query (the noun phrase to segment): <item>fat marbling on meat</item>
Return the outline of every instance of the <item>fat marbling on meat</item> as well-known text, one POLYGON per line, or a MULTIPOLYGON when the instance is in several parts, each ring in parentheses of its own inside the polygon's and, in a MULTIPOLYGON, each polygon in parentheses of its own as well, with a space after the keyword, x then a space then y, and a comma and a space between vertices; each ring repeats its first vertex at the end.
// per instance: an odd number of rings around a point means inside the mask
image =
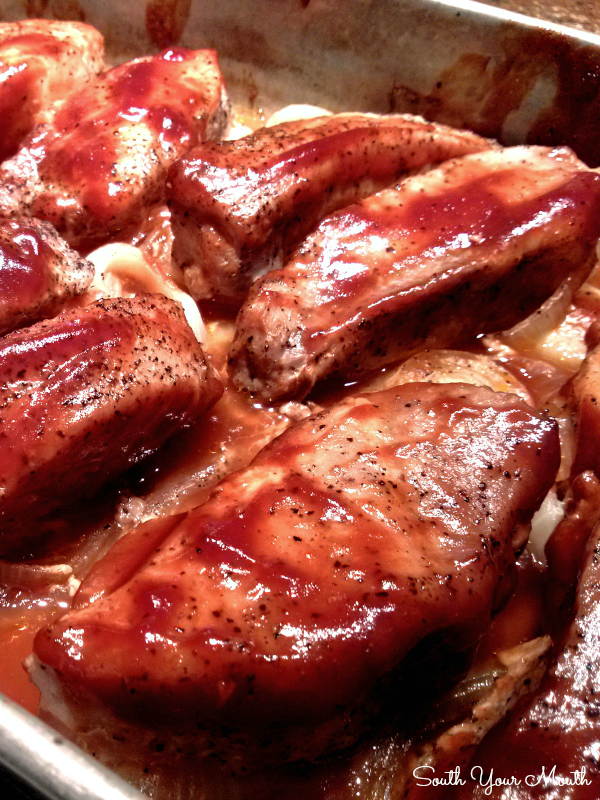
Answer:
POLYGON ((156 451, 166 440, 192 424, 219 398, 223 388, 187 323, 179 305, 161 295, 140 295, 131 299, 103 300, 84 308, 69 311, 0 339, 0 552, 5 554, 45 533, 40 520, 49 513, 93 494, 140 460, 156 451))
POLYGON ((314 757, 351 743, 382 707, 400 709, 419 692, 411 680, 427 674, 446 675, 454 658, 463 662, 511 588, 516 551, 524 545, 532 515, 553 482, 560 458, 556 423, 518 398, 463 384, 409 384, 377 393, 356 396, 293 425, 260 453, 250 466, 224 479, 205 504, 186 514, 151 521, 124 538, 93 569, 75 599, 74 610, 37 634, 34 650, 46 673, 52 668, 64 684, 100 698, 126 720, 137 720, 153 729, 152 740, 178 748, 176 735, 208 727, 211 743, 222 735, 231 749, 241 744, 252 763, 314 757), (417 652, 416 672, 404 667, 417 652))
POLYGON ((236 141, 202 143, 171 168, 167 188, 174 235, 173 258, 183 270, 190 293, 197 299, 213 298, 237 308, 242 304, 253 281, 260 275, 285 263, 295 245, 326 215, 396 182, 408 172, 458 156, 492 147, 494 143, 467 131, 461 131, 406 115, 372 115, 355 113, 288 122, 262 129, 236 141))
POLYGON ((140 58, 107 71, 76 94, 71 95, 49 123, 35 129, 16 155, 0 167, 0 215, 7 217, 22 215, 34 216, 51 222, 70 244, 80 247, 97 244, 129 225, 139 223, 150 205, 163 200, 165 179, 170 165, 206 136, 219 136, 226 119, 223 81, 214 51, 172 48, 152 57, 140 58))
POLYGON ((566 148, 519 147, 488 151, 454 159, 422 175, 409 177, 398 185, 331 215, 299 246, 286 265, 256 282, 240 311, 229 364, 236 384, 266 400, 305 395, 319 380, 332 375, 343 380, 389 364, 424 348, 444 348, 481 333, 507 329, 536 310, 566 278, 583 281, 595 262, 595 244, 600 235, 600 175, 591 171, 566 148))
POLYGON ((92 263, 82 258, 60 238, 51 224, 31 218, 24 218, 17 220, 0 221, 0 336, 14 329, 54 315, 71 299, 85 292, 94 277, 94 268, 92 263))
POLYGON ((0 117, 2 124, 0 135, 0 162, 14 155, 24 139, 37 124, 49 121, 68 95, 78 90, 104 67, 104 45, 102 35, 93 27, 80 22, 34 19, 0 23, 0 117))

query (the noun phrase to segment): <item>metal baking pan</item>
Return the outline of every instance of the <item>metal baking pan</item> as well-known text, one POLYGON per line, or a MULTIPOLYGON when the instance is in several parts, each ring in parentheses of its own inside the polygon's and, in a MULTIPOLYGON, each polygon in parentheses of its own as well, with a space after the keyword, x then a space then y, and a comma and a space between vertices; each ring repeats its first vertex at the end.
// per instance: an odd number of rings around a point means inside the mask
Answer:
MULTIPOLYGON (((267 114, 288 103, 310 103, 337 110, 396 111, 422 114, 430 119, 469 128, 507 143, 569 144, 591 167, 600 164, 600 36, 542 21, 468 0, 328 0, 183 0, 24 0, 0 0, 0 19, 7 21, 33 16, 80 19, 96 26, 105 34, 108 54, 116 62, 176 43, 193 48, 216 48, 234 105, 254 114, 267 114)), ((131 800, 143 796, 40 721, 0 695, 0 786, 10 798, 51 798, 55 800, 131 800)))

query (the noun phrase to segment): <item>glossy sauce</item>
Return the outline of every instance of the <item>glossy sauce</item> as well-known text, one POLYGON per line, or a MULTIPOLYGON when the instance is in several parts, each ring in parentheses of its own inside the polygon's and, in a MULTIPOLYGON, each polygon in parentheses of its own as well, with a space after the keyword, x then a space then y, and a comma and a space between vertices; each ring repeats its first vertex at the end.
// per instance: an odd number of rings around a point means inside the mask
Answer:
POLYGON ((298 241, 328 213, 392 184, 408 171, 488 147, 490 142, 466 132, 451 131, 426 123, 401 117, 380 119, 358 114, 316 118, 304 129, 299 122, 259 130, 252 136, 218 146, 208 143, 197 147, 171 171, 169 192, 175 227, 183 230, 203 251, 202 264, 195 264, 192 253, 195 245, 182 245, 176 236, 174 256, 184 269, 190 265, 196 296, 214 297, 237 308, 242 303, 255 277, 265 271, 267 264, 283 263, 298 241), (209 234, 198 226, 212 226, 209 234), (213 244, 206 247, 207 236, 213 244))
POLYGON ((140 222, 147 208, 163 199, 166 174, 170 165, 194 144, 209 135, 218 135, 225 123, 226 114, 222 107, 223 82, 214 51, 170 48, 155 56, 142 58, 108 70, 79 90, 69 94, 46 124, 38 126, 24 141, 16 157, 2 164, 2 211, 5 216, 29 215, 50 221, 70 243, 83 247, 106 241, 110 234, 140 222), (30 172, 33 161, 35 175, 30 172))
MULTIPOLYGON (((229 386, 223 398, 212 412, 206 430, 188 433, 185 448, 174 448, 141 473, 132 488, 147 501, 150 507, 175 509, 180 502, 185 509, 204 499, 216 476, 210 459, 225 455, 224 470, 240 467, 249 461, 272 431, 284 429, 287 422, 273 410, 249 403, 247 399, 229 386), (195 475, 189 490, 178 497, 176 488, 186 476, 195 475)), ((401 754, 400 745, 384 745, 376 740, 367 742, 355 752, 330 764, 273 769, 245 778, 234 778, 216 763, 209 761, 201 768, 202 786, 198 797, 210 799, 218 791, 235 793, 245 800, 280 800, 302 800, 309 795, 316 800, 347 800, 361 796, 372 781, 380 781, 388 747, 399 748, 398 759, 401 754)), ((498 615, 484 640, 481 658, 507 645, 528 638, 532 632, 546 628, 539 591, 539 570, 527 559, 521 571, 520 587, 506 609, 498 615)), ((3 629, 10 638, 4 651, 6 657, 0 670, 0 689, 31 708, 36 703, 37 691, 29 683, 20 661, 27 653, 36 630, 63 612, 51 607, 42 615, 32 596, 30 611, 21 610, 18 624, 9 621, 3 629)), ((231 333, 230 323, 217 315, 213 323, 213 342, 221 342, 214 352, 215 364, 223 365, 231 333)), ((339 400, 340 389, 336 389, 329 399, 339 400)), ((389 764, 384 770, 394 770, 389 764)), ((352 388, 341 393, 353 392, 352 388)))
POLYGON ((12 700, 18 703, 32 713, 36 713, 40 696, 40 692, 31 682, 21 662, 31 653, 36 627, 45 624, 52 615, 46 617, 37 610, 33 610, 23 615, 7 612, 0 608, 0 616, 5 617, 0 624, 0 638, 2 653, 0 672, 0 691, 12 700))
POLYGON ((99 32, 91 27, 75 22, 47 22, 34 19, 4 24, 0 36, 0 118, 2 122, 2 135, 0 139, 0 162, 15 154, 27 136, 37 124, 45 122, 52 116, 55 104, 60 104, 69 92, 75 92, 103 67, 103 40, 99 32))
POLYGON ((6 336, 0 343, 0 367, 4 382, 0 397, 4 403, 1 428, 4 456, 0 471, 4 493, 2 499, 3 555, 33 537, 48 538, 49 533, 39 521, 74 498, 88 497, 161 446, 176 433, 194 424, 221 395, 223 387, 206 360, 178 305, 160 295, 141 294, 132 299, 108 300, 60 315, 51 320, 6 336))
POLYGON ((32 81, 31 70, 24 68, 16 68, 11 66, 3 68, 0 74, 0 114, 3 121, 3 131, 0 148, 0 160, 7 158, 15 153, 23 136, 33 127, 33 110, 20 104, 31 88, 32 81), (19 114, 15 113, 15 108, 19 108, 19 114))
MULTIPOLYGON (((570 800, 596 800, 600 783, 600 668, 598 656, 598 636, 600 629, 600 609, 598 602, 600 544, 596 528, 585 548, 587 562, 582 570, 575 603, 577 617, 565 633, 564 626, 556 635, 555 660, 546 674, 538 691, 520 701, 517 711, 493 729, 474 755, 475 776, 495 774, 497 780, 519 780, 525 798, 561 797, 570 800)), ((484 798, 484 788, 473 780, 450 797, 484 798)), ((498 791, 498 797, 509 797, 498 791)))
MULTIPOLYGON (((274 720, 294 726, 326 722, 344 706, 351 708, 419 642, 435 632, 463 652, 486 626, 493 602, 501 596, 497 579, 512 562, 512 513, 527 513, 553 481, 556 455, 555 428, 510 397, 447 386, 437 403, 438 387, 420 385, 418 401, 411 386, 354 401, 288 431, 255 461, 251 472, 225 480, 207 504, 188 515, 159 543, 149 536, 141 569, 111 594, 37 636, 36 651, 43 660, 101 694, 124 714, 130 709, 144 718, 187 721, 190 709, 202 709, 202 719, 250 728, 256 735, 268 735, 274 720), (469 502, 450 503, 453 510, 439 519, 440 494, 453 493, 456 462, 472 464, 461 485, 469 502), (410 435, 424 428, 439 445, 423 451, 410 435), (520 438, 515 450, 507 444, 507 430, 520 438), (438 484, 438 458, 448 465, 438 484), (513 482, 508 476, 518 463, 523 469, 513 482), (74 642, 64 625, 80 632, 74 642), (68 637, 71 657, 62 648, 68 637), (372 457, 375 439, 379 458, 372 457), (427 414, 433 405, 435 422, 427 414)), ((111 582, 128 545, 127 539, 92 573, 96 587, 102 584, 101 570, 111 582)))
POLYGON ((44 58, 54 61, 69 48, 68 43, 58 41, 55 37, 38 33, 29 33, 11 38, 7 47, 0 44, 0 118, 2 122, 2 135, 0 139, 0 161, 12 156, 16 151, 22 139, 33 127, 36 115, 39 111, 39 102, 37 96, 37 84, 44 80, 48 64, 44 62, 44 58), (14 58, 14 49, 35 55, 27 63, 14 58), (8 59, 3 59, 4 51, 7 51, 8 59))
MULTIPOLYGON (((384 237, 387 245, 378 260, 378 268, 384 272, 400 259, 409 260, 417 255, 425 259, 435 257, 436 253, 475 249, 490 243, 515 240, 527 231, 553 223, 559 225, 562 217, 568 220, 576 209, 588 207, 581 229, 581 238, 592 240, 598 235, 597 220, 600 214, 600 176, 593 173, 576 174, 559 187, 551 187, 538 197, 527 197, 538 176, 523 169, 508 169, 496 174, 475 176, 456 189, 446 187, 441 193, 408 196, 405 202, 396 203, 391 195, 388 206, 383 193, 380 201, 368 201, 354 207, 352 212, 341 212, 331 227, 340 226, 349 235, 336 253, 323 252, 324 294, 333 301, 345 297, 362 299, 363 284, 377 284, 382 273, 365 268, 348 280, 348 289, 344 292, 344 281, 338 289, 341 266, 338 261, 352 263, 354 247, 359 247, 365 237, 384 237), (332 267, 330 281, 326 270, 332 267)), ((502 313, 509 315, 521 313, 521 309, 504 309, 502 313)), ((512 323, 499 325, 495 318, 490 324, 506 328, 512 323)))
POLYGON ((190 55, 189 50, 166 50, 154 59, 130 64, 123 68, 117 68, 107 76, 104 92, 90 89, 65 107, 56 117, 55 128, 59 143, 52 146, 43 162, 42 174, 79 193, 79 202, 91 210, 99 223, 106 222, 114 216, 120 190, 125 189, 115 176, 115 165, 123 155, 119 129, 127 130, 127 123, 134 122, 145 124, 152 138, 166 151, 183 152, 197 141, 197 127, 194 121, 194 115, 199 105, 197 93, 187 90, 178 82, 176 90, 169 90, 169 81, 177 78, 177 68, 173 69, 168 66, 182 64, 190 55))
POLYGON ((14 236, 14 244, 0 240, 0 327, 4 316, 11 316, 20 310, 35 305, 48 287, 50 276, 48 272, 48 262, 54 255, 50 248, 34 230, 20 226, 16 223, 9 224, 14 236))

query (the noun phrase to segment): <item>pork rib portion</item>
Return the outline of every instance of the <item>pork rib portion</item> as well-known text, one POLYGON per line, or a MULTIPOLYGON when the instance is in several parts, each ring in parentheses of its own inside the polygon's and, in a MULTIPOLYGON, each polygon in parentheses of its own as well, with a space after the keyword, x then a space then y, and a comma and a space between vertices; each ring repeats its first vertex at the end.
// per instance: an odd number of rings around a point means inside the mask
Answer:
POLYGON ((347 378, 393 362, 426 347, 445 348, 469 336, 510 327, 533 312, 569 276, 581 282, 595 263, 595 243, 600 235, 600 176, 589 170, 568 150, 519 147, 497 151, 491 150, 450 161, 425 174, 405 179, 397 188, 384 191, 327 218, 298 249, 284 268, 270 273, 255 284, 238 316, 236 335, 229 364, 236 384, 268 400, 304 395, 322 378, 332 375, 347 378))
POLYGON ((90 262, 82 258, 59 237, 52 225, 34 218, 11 221, 0 221, 0 335, 58 313, 62 305, 71 298, 85 292, 94 277, 94 267, 90 262))
POLYGON ((221 395, 222 385, 207 362, 178 305, 160 295, 141 295, 132 299, 105 300, 61 315, 0 339, 0 551, 4 554, 39 534, 37 521, 46 514, 81 497, 92 495, 135 463, 157 450, 167 439, 196 421, 221 395))
POLYGON ((77 22, 39 19, 0 24, 0 118, 3 122, 0 137, 0 162, 14 155, 24 139, 37 124, 49 121, 68 95, 78 90, 103 68, 104 44, 102 35, 92 26, 77 22))
POLYGON ((516 548, 523 546, 532 514, 552 484, 560 460, 556 424, 515 397, 463 384, 413 384, 354 398, 293 425, 259 454, 249 467, 224 479, 205 504, 185 515, 152 521, 119 542, 83 583, 73 611, 37 635, 34 650, 42 663, 55 669, 65 683, 93 693, 126 718, 142 721, 166 735, 162 724, 175 724, 177 732, 212 726, 211 736, 226 729, 243 737, 245 748, 258 741, 255 759, 306 759, 350 743, 382 699, 377 693, 391 675, 394 683, 382 701, 388 705, 395 696, 402 705, 415 690, 396 683, 404 660, 420 645, 419 670, 428 662, 428 641, 435 651, 464 655, 487 627, 492 612, 509 590, 516 548))
MULTIPOLYGON (((552 621, 562 623, 556 635, 552 661, 538 691, 521 701, 502 724, 491 730, 476 752, 473 761, 472 778, 456 794, 457 800, 482 800, 490 796, 479 777, 493 773, 499 785, 518 787, 501 793, 497 797, 515 800, 546 800, 551 797, 573 800, 597 800, 600 781, 600 765, 598 757, 598 743, 600 739, 600 661, 597 656, 600 626, 600 486, 588 472, 579 476, 572 485, 576 503, 573 516, 560 523, 546 546, 555 549, 559 537, 558 552, 569 564, 575 554, 571 550, 580 551, 575 567, 576 588, 573 609, 571 592, 561 614, 554 614, 552 621)), ((565 564, 559 563, 553 567, 559 569, 565 564)))
POLYGON ((0 214, 5 216, 28 215, 48 220, 75 246, 92 246, 140 219, 145 208, 163 199, 165 178, 170 165, 204 137, 220 133, 226 117, 223 101, 223 81, 214 51, 171 49, 153 57, 144 57, 109 70, 79 92, 68 98, 51 123, 35 130, 14 158, 6 162, 0 170, 0 214))
POLYGON ((259 130, 237 141, 201 144, 171 168, 167 188, 174 235, 173 257, 184 272, 190 293, 197 299, 213 298, 239 308, 254 280, 267 271, 283 265, 298 242, 313 229, 324 216, 396 182, 409 171, 493 146, 492 142, 467 131, 461 131, 406 115, 343 114, 291 122, 259 130))

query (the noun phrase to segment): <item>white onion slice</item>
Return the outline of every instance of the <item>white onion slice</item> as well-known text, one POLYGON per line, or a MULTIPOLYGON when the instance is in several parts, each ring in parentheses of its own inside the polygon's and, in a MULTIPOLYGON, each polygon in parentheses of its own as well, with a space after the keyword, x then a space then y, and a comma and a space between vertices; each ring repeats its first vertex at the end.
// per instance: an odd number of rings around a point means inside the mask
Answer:
POLYGON ((525 349, 533 347, 544 338, 560 324, 568 312, 574 295, 581 283, 576 276, 570 276, 561 285, 536 311, 524 320, 502 334, 502 338, 515 349, 525 349))
POLYGON ((506 369, 489 356, 454 350, 428 350, 411 357, 397 368, 378 377, 368 387, 369 391, 384 389, 408 383, 420 382, 441 383, 466 383, 477 386, 486 386, 496 391, 516 394, 532 405, 532 398, 525 386, 506 369))
POLYGON ((288 122, 305 119, 310 119, 322 116, 330 116, 332 112, 324 108, 317 106, 305 104, 290 104, 277 111, 270 116, 265 123, 265 127, 270 127, 288 122))
POLYGON ((565 517, 565 503, 558 499, 554 487, 547 495, 539 509, 534 515, 532 521, 530 534, 527 547, 536 560, 543 564, 546 563, 545 553, 544 549, 547 542, 557 525, 565 517))
POLYGON ((48 565, 32 563, 23 563, 0 560, 0 584, 30 590, 37 590, 41 589, 48 590, 54 587, 69 588, 74 579, 72 566, 65 564, 56 564, 48 565))
POLYGON ((585 341, 586 326, 582 325, 572 304, 579 293, 600 297, 600 290, 597 285, 599 278, 598 264, 585 283, 580 288, 580 276, 575 274, 568 278, 550 298, 533 314, 509 330, 499 334, 499 338, 515 350, 524 352, 535 358, 540 358, 556 366, 574 371, 578 370, 587 353, 587 347, 585 341))
POLYGON ((130 297, 140 292, 160 293, 182 305, 187 320, 198 341, 205 345, 207 341, 207 333, 199 309, 191 296, 182 290, 173 282, 168 280, 149 265, 140 249, 128 244, 114 243, 100 247, 89 254, 88 258, 95 266, 95 276, 87 296, 94 300, 104 297, 130 297))

